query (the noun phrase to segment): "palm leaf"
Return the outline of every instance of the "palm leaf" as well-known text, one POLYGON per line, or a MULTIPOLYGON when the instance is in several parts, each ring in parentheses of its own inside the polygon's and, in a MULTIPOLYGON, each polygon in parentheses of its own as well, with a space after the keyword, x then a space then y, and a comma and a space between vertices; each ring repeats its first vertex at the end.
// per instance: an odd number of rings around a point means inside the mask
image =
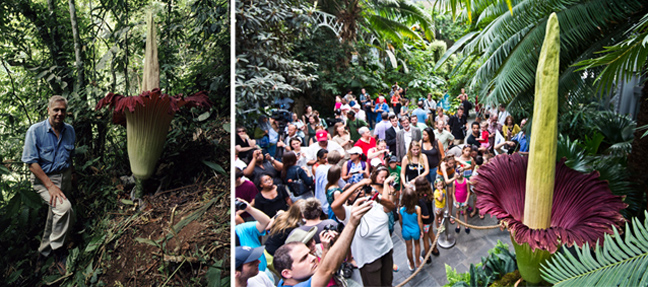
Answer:
MULTIPOLYGON (((560 286, 648 286, 648 280, 648 232, 648 219, 645 220, 643 226, 637 218, 633 218, 632 227, 626 223, 625 238, 621 237, 615 226, 613 236, 605 234, 603 247, 598 244, 593 253, 587 242, 583 247, 575 249, 575 255, 570 252, 558 253, 541 268, 542 277, 548 282, 560 286)), ((644 211, 645 217, 648 218, 648 212, 644 211)))
POLYGON ((436 70, 445 63, 447 59, 459 49, 463 47, 465 43, 472 40, 478 33, 476 32, 469 32, 452 45, 446 52, 436 64, 434 68, 434 70, 436 70))
MULTIPOLYGON (((468 41, 462 43, 464 54, 480 55, 485 64, 480 66, 470 83, 471 88, 485 86, 480 95, 485 102, 509 103, 521 108, 532 100, 535 73, 537 58, 544 33, 544 23, 551 12, 557 12, 561 22, 561 84, 561 95, 569 95, 572 86, 577 90, 582 90, 585 84, 580 78, 584 73, 575 73, 571 65, 579 61, 591 58, 596 49, 592 49, 593 44, 602 46, 614 42, 612 36, 626 31, 617 28, 626 25, 626 17, 642 7, 640 1, 635 0, 615 1, 598 0, 586 1, 558 0, 550 1, 525 0, 521 1, 512 1, 513 7, 510 14, 502 7, 489 6, 483 11, 484 15, 479 26, 483 28, 468 41), (503 13, 497 17, 486 15, 497 11, 503 13)), ((455 50, 453 45, 450 49, 455 50)))
POLYGON ((648 14, 646 14, 631 28, 626 33, 628 38, 620 42, 613 46, 606 47, 600 53, 604 53, 604 55, 594 59, 585 60, 578 63, 577 66, 581 66, 580 70, 588 69, 600 66, 606 66, 596 80, 600 80, 599 87, 607 92, 612 87, 613 81, 625 81, 631 77, 639 70, 646 65, 646 61, 648 58, 648 14))
POLYGON ((371 14, 367 14, 365 19, 371 26, 374 31, 383 38, 386 38, 393 42, 397 42, 402 43, 404 37, 422 43, 422 39, 420 35, 411 30, 408 26, 394 20, 384 17, 377 15, 371 14))

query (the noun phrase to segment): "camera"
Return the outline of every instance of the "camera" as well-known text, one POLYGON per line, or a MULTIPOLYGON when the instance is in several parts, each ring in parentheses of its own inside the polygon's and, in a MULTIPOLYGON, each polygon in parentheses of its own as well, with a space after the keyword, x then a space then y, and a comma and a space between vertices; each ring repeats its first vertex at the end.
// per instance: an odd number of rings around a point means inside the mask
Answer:
POLYGON ((329 232, 327 231, 333 231, 338 232, 338 226, 333 224, 326 224, 328 225, 324 226, 323 231, 329 232))
POLYGON ((372 192, 372 187, 369 185, 364 185, 362 188, 363 192, 366 194, 371 194, 372 192))
POLYGON ((237 211, 241 210, 245 210, 248 206, 248 204, 244 202, 240 201, 237 199, 235 202, 235 207, 237 211))

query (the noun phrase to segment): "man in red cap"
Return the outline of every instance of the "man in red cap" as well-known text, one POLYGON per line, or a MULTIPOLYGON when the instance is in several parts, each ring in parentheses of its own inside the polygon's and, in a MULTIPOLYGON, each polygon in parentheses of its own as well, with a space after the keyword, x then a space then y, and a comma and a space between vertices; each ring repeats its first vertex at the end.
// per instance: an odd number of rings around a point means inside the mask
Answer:
POLYGON ((328 139, 328 132, 324 130, 319 130, 316 134, 316 138, 317 142, 309 146, 306 152, 306 155, 308 160, 307 165, 311 166, 316 163, 317 159, 317 152, 321 149, 325 149, 330 152, 334 150, 338 151, 343 158, 345 154, 344 149, 340 145, 333 141, 328 139))

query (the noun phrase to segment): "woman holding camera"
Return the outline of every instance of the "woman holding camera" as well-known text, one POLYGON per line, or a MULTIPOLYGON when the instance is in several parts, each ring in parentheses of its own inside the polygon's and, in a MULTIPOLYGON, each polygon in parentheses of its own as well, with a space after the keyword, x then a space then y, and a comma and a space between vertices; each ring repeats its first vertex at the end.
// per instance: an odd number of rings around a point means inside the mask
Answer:
POLYGON ((257 149, 253 151, 253 153, 249 155, 249 163, 247 167, 243 170, 245 176, 256 181, 257 177, 258 177, 262 174, 268 174, 273 179, 274 183, 279 184, 281 183, 281 179, 279 177, 279 173, 283 168, 283 164, 271 156, 267 153, 264 155, 261 149, 257 149))

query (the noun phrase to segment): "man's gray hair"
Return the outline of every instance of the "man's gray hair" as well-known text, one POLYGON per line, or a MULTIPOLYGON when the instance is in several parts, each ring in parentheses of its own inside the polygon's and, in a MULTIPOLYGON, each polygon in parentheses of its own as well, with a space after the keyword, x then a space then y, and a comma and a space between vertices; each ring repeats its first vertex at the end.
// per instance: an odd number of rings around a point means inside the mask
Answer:
POLYGON ((65 103, 65 104, 67 108, 68 103, 67 99, 59 95, 53 95, 49 100, 48 107, 52 107, 55 102, 61 101, 65 103))

